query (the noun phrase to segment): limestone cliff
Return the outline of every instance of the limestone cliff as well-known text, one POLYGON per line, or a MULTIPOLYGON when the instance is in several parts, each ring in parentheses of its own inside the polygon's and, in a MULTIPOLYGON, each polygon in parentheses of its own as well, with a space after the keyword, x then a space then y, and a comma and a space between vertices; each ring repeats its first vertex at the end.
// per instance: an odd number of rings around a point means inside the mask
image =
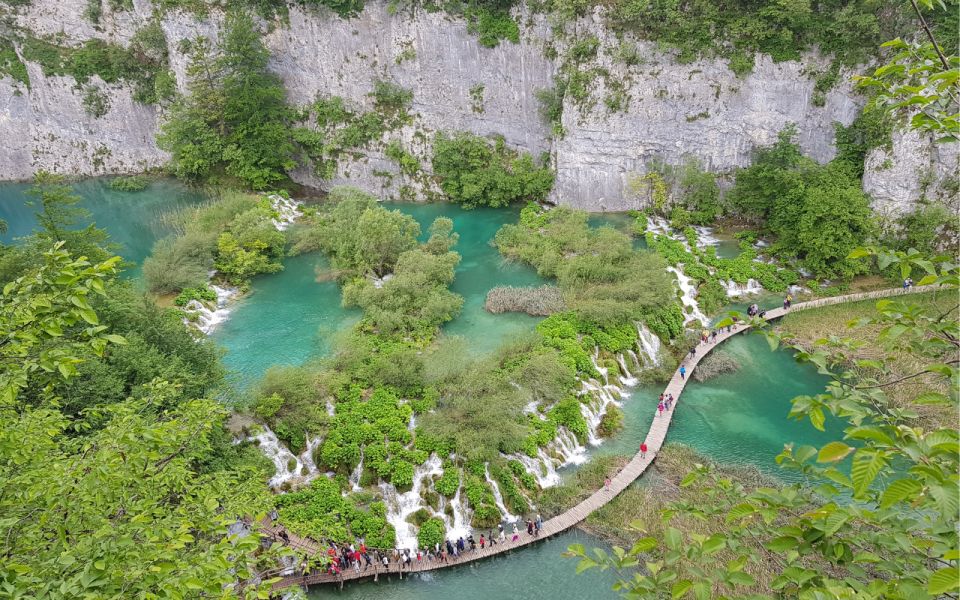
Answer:
MULTIPOLYGON (((485 49, 461 22, 442 13, 391 14, 384 3, 370 3, 359 17, 345 21, 330 13, 291 8, 287 22, 275 24, 264 38, 273 55, 272 67, 284 81, 292 103, 307 104, 318 94, 340 95, 357 107, 373 108, 369 95, 374 78, 389 79, 413 91, 413 122, 390 134, 429 164, 429 141, 436 130, 467 130, 481 135, 501 134, 509 144, 537 154, 549 152, 558 175, 553 198, 559 203, 594 210, 621 210, 638 206, 625 184, 633 174, 642 173, 651 158, 675 164, 693 156, 707 169, 722 173, 749 164, 753 147, 772 142, 784 125, 796 123, 803 152, 823 163, 834 156, 834 123, 850 124, 864 101, 846 82, 828 92, 822 102, 814 102, 814 82, 807 73, 823 66, 812 54, 800 62, 777 62, 758 54, 751 74, 738 78, 723 61, 707 60, 681 66, 651 44, 634 40, 640 60, 631 66, 612 58, 619 42, 596 15, 574 24, 578 35, 594 35, 600 41, 594 66, 606 74, 594 81, 587 100, 565 99, 562 124, 565 134, 555 139, 539 115, 536 91, 552 87, 562 61, 546 48, 564 50, 563 43, 551 39, 550 26, 538 15, 521 14, 522 41, 485 49), (615 85, 623 95, 622 103, 612 111, 602 100, 615 85)), ((127 86, 91 82, 109 94, 109 111, 99 119, 85 113, 78 88, 69 77, 44 77, 38 65, 29 64, 30 88, 5 77, 0 84, 0 179, 27 178, 40 169, 79 175, 138 171, 163 165, 167 155, 156 147, 154 135, 161 117, 159 107, 136 104, 127 86)), ((903 212, 922 194, 932 195, 957 168, 957 145, 938 146, 913 134, 897 135, 892 151, 876 150, 868 158, 864 186, 884 212, 903 212)), ((95 37, 124 45, 154 14, 149 0, 135 0, 132 12, 105 13, 97 29, 83 18, 84 2, 77 0, 34 0, 11 16, 16 27, 39 36, 59 35, 63 43, 76 45, 95 37)), ((423 188, 424 178, 412 182, 376 147, 341 163, 334 180, 320 180, 306 167, 293 174, 296 180, 319 188, 346 182, 386 195, 397 195, 401 187, 423 188)), ((186 61, 178 43, 202 34, 215 40, 221 17, 215 13, 204 19, 181 13, 167 13, 162 20, 173 70, 182 88, 186 61)))

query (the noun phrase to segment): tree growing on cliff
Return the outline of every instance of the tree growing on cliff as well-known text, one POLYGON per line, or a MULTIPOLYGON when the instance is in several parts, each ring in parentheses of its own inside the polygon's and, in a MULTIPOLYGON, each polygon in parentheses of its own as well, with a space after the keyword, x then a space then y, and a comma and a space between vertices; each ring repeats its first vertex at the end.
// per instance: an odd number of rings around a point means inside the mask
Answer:
POLYGON ((286 103, 285 91, 279 78, 267 69, 269 55, 250 17, 243 13, 232 13, 228 15, 219 55, 203 37, 192 44, 191 59, 187 73, 189 78, 188 93, 177 100, 158 137, 159 145, 172 153, 171 168, 178 176, 195 180, 224 175, 238 179, 254 189, 266 189, 286 179, 286 172, 296 166, 293 156, 295 148, 290 125, 294 115, 286 103))

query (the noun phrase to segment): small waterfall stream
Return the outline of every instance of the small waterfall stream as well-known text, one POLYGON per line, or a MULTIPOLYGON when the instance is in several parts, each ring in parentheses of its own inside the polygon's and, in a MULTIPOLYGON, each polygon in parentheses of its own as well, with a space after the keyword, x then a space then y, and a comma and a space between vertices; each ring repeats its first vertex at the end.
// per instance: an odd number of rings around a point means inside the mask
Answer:
POLYGON ((274 432, 264 425, 260 425, 264 431, 247 439, 251 441, 256 441, 261 451, 274 463, 275 473, 268 483, 271 488, 279 488, 283 483, 295 481, 305 483, 319 475, 319 471, 313 460, 313 453, 322 440, 318 438, 306 437, 306 449, 297 457, 281 443, 274 432), (294 468, 289 468, 292 462, 294 468))
POLYGON ((349 481, 352 491, 361 491, 362 487, 359 485, 363 471, 363 465, 364 459, 363 450, 361 447, 361 455, 360 460, 349 477, 349 481))
POLYGON ((490 485, 494 497, 496 506, 500 511, 505 521, 511 523, 519 520, 519 517, 511 513, 506 506, 503 499, 502 494, 496 481, 491 478, 487 462, 484 464, 486 482, 490 485))
POLYGON ((671 266, 666 269, 676 275, 678 286, 682 293, 681 300, 684 306, 688 308, 687 316, 696 320, 701 324, 705 326, 709 324, 709 319, 700 309, 696 299, 696 289, 691 282, 691 278, 687 277, 680 269, 671 266))

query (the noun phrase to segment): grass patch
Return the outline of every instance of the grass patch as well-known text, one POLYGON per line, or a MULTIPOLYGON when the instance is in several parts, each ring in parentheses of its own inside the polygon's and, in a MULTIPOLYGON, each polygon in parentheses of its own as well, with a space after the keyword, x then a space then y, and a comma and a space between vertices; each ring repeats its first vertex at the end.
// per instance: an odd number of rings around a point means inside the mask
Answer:
POLYGON ((545 285, 537 287, 523 287, 501 286, 493 288, 488 292, 484 307, 489 312, 496 314, 507 312, 522 312, 534 316, 547 316, 565 309, 562 293, 556 286, 545 285))

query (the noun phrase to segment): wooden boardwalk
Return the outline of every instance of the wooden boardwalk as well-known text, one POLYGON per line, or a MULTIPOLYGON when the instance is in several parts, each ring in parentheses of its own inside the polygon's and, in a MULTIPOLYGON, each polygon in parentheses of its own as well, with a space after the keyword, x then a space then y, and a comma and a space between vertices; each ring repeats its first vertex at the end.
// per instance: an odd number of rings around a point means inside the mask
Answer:
MULTIPOLYGON (((749 325, 741 324, 719 333, 715 342, 698 345, 696 355, 685 358, 686 378, 681 378, 679 370, 675 372, 663 392, 665 396, 672 394, 675 400, 672 409, 655 416, 645 439, 648 449, 645 457, 637 453, 628 464, 612 478, 609 489, 601 489, 566 512, 544 522, 538 537, 530 536, 522 526, 519 540, 511 543, 512 527, 508 529, 506 542, 473 551, 468 550, 455 560, 443 563, 438 560, 413 562, 410 568, 402 569, 400 564, 391 560, 388 566, 375 564, 366 570, 349 568, 339 575, 316 571, 303 575, 286 576, 274 585, 274 591, 288 587, 335 583, 387 574, 414 573, 461 565, 506 553, 551 537, 573 527, 585 519, 593 512, 608 503, 639 477, 655 459, 665 440, 675 410, 687 381, 699 362, 716 347, 731 337, 749 329, 749 325)), ((888 289, 826 298, 794 304, 789 312, 849 302, 934 291, 933 285, 906 289, 888 289)), ((296 536, 288 532, 289 546, 311 556, 327 551, 319 543, 296 536)), ((260 532, 282 541, 278 536, 282 528, 264 521, 260 526, 260 532)), ((768 321, 784 316, 788 311, 778 308, 766 311, 764 318, 768 321)))

